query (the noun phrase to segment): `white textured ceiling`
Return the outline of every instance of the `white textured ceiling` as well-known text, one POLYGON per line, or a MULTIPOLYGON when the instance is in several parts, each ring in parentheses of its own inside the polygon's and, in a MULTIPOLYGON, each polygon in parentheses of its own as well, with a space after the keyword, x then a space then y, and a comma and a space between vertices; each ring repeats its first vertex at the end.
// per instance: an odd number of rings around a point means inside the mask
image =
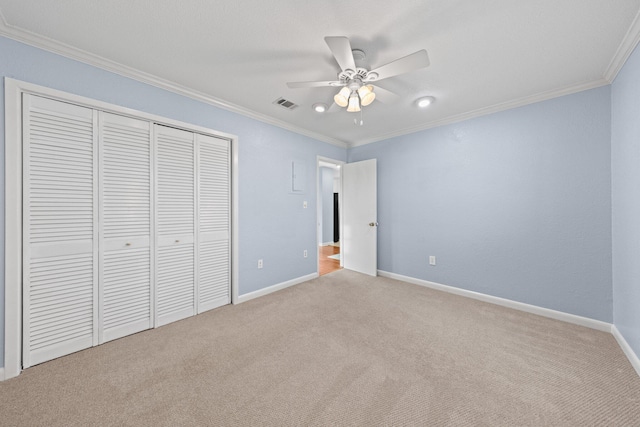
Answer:
POLYGON ((0 33, 141 79, 177 90, 328 141, 356 145, 609 83, 640 37, 640 0, 547 0, 525 1, 503 0, 331 0, 310 2, 297 0, 189 0, 179 1, 137 0, 0 0, 0 33), (353 46, 366 52, 365 66, 373 68, 421 49, 427 49, 431 63, 428 68, 381 81, 378 85, 401 96, 393 105, 376 101, 363 110, 364 126, 355 126, 353 120, 357 113, 338 112, 319 115, 310 108, 316 101, 331 104, 334 88, 288 89, 286 81, 335 80, 339 68, 324 41, 324 36, 348 36, 353 46), (416 98, 426 95, 436 96, 436 102, 427 110, 419 110, 412 105, 416 98), (291 111, 272 104, 280 96, 300 105, 291 111))

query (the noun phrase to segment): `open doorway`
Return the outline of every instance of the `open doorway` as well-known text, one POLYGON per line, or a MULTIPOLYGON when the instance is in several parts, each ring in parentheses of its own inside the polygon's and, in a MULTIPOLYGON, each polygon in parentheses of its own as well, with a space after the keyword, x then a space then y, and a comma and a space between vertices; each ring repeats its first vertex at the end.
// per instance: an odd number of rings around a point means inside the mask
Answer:
POLYGON ((318 208, 317 217, 318 267, 319 275, 327 274, 342 268, 343 262, 340 247, 340 237, 342 233, 341 209, 342 199, 341 167, 344 162, 326 158, 318 157, 317 167, 318 197, 317 204, 318 208))

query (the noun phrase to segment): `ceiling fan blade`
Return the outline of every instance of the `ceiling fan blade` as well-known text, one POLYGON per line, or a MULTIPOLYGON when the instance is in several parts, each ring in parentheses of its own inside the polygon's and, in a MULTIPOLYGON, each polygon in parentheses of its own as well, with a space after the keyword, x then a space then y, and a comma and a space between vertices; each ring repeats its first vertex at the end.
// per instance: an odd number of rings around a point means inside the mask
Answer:
POLYGON ((373 91, 376 95, 376 99, 385 104, 390 104, 395 102, 400 99, 400 96, 395 93, 381 87, 373 85, 374 89, 373 91))
POLYGON ((376 81, 413 71, 418 69, 427 67, 430 63, 427 51, 423 49, 414 53, 381 66, 370 71, 368 80, 372 81, 376 81), (373 73, 377 74, 377 77, 371 79, 373 73))
POLYGON ((287 85, 288 87, 293 89, 296 88, 302 88, 325 87, 340 87, 344 85, 339 81, 318 81, 316 82, 288 82, 287 85))
POLYGON ((349 69, 355 71, 356 69, 355 63, 350 42, 348 38, 343 36, 328 36, 324 38, 331 51, 342 71, 349 69))

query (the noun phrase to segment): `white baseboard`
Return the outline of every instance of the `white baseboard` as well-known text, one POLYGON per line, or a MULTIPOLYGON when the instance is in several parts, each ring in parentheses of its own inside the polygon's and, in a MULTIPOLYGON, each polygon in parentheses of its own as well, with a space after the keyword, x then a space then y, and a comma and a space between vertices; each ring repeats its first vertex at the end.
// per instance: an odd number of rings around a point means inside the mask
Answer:
POLYGON ((633 367, 640 377, 640 360, 636 354, 628 343, 624 337, 619 331, 615 325, 612 325, 611 332, 633 367))
POLYGON ((612 329, 612 324, 605 322, 580 316, 554 310, 532 305, 489 295, 428 281, 379 270, 378 275, 430 288, 498 305, 554 319, 583 326, 597 330, 611 333, 612 329))
POLYGON ((308 275, 299 277, 291 280, 274 285, 252 292, 245 294, 239 296, 237 303, 241 303, 275 292, 316 278, 319 277, 318 273, 313 273, 308 275))

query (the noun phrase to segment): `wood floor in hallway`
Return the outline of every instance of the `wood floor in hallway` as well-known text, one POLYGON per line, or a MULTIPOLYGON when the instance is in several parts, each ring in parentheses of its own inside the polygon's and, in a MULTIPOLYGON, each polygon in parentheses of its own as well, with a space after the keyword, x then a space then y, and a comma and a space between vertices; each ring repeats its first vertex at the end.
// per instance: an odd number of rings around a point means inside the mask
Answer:
POLYGON ((326 246, 320 246, 319 251, 319 275, 321 276, 341 269, 340 265, 340 261, 335 259, 329 258, 329 256, 340 253, 340 246, 335 246, 330 245, 326 246))

